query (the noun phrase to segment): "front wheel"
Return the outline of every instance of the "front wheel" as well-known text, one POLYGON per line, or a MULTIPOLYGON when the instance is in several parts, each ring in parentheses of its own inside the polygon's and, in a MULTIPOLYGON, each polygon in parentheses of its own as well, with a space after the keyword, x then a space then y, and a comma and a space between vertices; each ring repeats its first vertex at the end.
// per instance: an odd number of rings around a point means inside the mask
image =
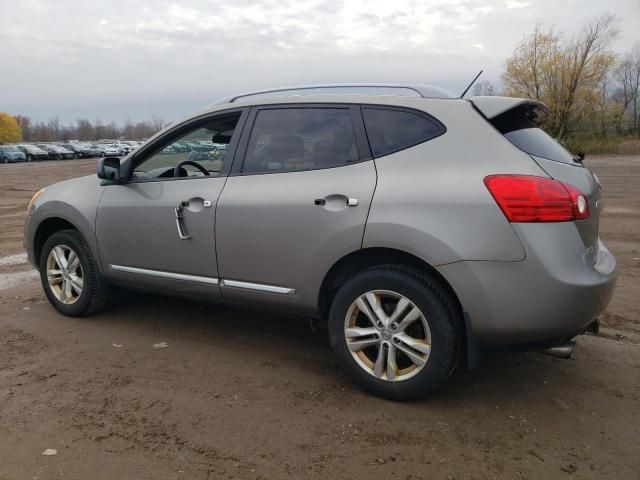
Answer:
POLYGON ((355 276, 339 289, 331 305, 329 316, 329 331, 331 344, 339 364, 352 379, 365 390, 376 395, 395 400, 409 400, 423 396, 440 388, 454 371, 460 351, 461 331, 461 317, 451 294, 437 280, 407 267, 388 265, 369 269, 355 276))
POLYGON ((77 230, 68 229, 57 232, 52 235, 45 241, 40 258, 40 272, 41 282, 45 293, 52 306, 61 313, 68 316, 84 316, 100 310, 104 305, 107 298, 106 285, 99 274, 95 260, 85 240, 77 230))

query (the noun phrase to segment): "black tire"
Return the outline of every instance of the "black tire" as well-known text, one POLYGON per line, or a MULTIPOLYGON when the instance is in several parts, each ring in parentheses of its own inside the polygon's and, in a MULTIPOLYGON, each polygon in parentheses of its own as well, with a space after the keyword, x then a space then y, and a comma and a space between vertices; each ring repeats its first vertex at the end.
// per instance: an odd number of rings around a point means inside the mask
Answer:
POLYGON ((355 383, 365 390, 378 396, 394 400, 410 400, 422 397, 441 388, 455 370, 461 350, 462 332, 462 317, 450 292, 431 276, 405 266, 384 265, 370 268, 358 274, 344 284, 337 292, 331 304, 328 321, 330 341, 339 365, 355 383), (391 381, 377 377, 366 371, 357 363, 349 350, 345 336, 345 318, 352 303, 363 294, 373 290, 390 290, 407 298, 421 310, 427 320, 431 336, 431 349, 427 362, 418 373, 411 377, 400 381, 391 381))
POLYGON ((59 231, 51 235, 44 243, 40 257, 39 266, 41 282, 45 293, 49 301, 55 309, 63 315, 75 317, 88 315, 97 312, 105 306, 108 296, 108 286, 100 275, 94 258, 85 240, 76 229, 68 229, 59 231), (47 279, 47 259, 52 249, 61 245, 69 246, 77 255, 82 268, 83 278, 82 292, 74 303, 66 304, 57 299, 47 279))

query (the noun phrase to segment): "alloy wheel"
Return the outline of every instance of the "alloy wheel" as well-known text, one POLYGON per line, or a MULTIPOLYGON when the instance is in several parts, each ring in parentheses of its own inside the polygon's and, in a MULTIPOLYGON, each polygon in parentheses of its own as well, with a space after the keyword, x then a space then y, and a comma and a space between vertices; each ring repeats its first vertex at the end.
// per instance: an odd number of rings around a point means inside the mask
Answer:
POLYGON ((363 370, 379 379, 389 381, 401 381, 409 379, 419 373, 427 363, 431 350, 431 334, 426 317, 413 302, 401 294, 387 290, 372 290, 361 295, 352 303, 347 312, 344 324, 344 332, 348 349, 356 362, 363 370))
POLYGON ((83 290, 83 269, 79 258, 77 254, 73 249, 66 245, 56 245, 50 252, 47 258, 46 267, 47 280, 51 291, 57 300, 64 304, 70 305, 75 303, 81 295, 83 290))

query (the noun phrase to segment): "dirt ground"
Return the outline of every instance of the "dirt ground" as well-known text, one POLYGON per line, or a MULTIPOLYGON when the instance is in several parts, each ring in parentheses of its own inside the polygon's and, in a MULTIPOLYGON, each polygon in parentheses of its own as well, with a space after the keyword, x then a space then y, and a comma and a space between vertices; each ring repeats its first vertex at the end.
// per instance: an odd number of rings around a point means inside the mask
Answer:
POLYGON ((606 207, 601 224, 601 237, 617 257, 620 268, 619 285, 599 336, 581 336, 574 359, 563 361, 535 353, 486 355, 475 372, 459 371, 442 392, 416 403, 396 403, 375 398, 355 388, 336 367, 324 332, 312 332, 305 321, 252 311, 145 295, 125 296, 117 306, 85 320, 60 317, 46 302, 38 283, 22 257, 22 226, 29 197, 42 186, 62 179, 94 172, 95 160, 0 166, 0 479, 273 479, 277 478, 518 479, 638 479, 640 470, 640 157, 617 156, 588 159, 604 186, 606 207), (44 449, 57 449, 56 456, 42 456, 44 449), (152 348, 163 341, 168 348, 152 348))

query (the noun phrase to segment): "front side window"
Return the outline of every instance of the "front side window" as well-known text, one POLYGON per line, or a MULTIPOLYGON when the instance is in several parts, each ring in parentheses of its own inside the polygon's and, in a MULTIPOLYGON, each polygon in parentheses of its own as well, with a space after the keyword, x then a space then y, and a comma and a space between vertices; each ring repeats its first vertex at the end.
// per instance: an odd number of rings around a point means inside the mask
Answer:
POLYGON ((192 128, 167 142, 163 142, 152 154, 134 168, 133 180, 148 180, 180 177, 185 178, 211 176, 219 176, 223 170, 224 163, 231 160, 227 158, 226 153, 241 114, 235 113, 213 119, 192 128))
POLYGON ((345 165, 359 160, 350 112, 349 108, 284 108, 258 110, 248 144, 242 171, 246 173, 273 173, 320 169, 345 165))
POLYGON ((445 132, 444 126, 435 120, 419 113, 414 113, 404 110, 398 110, 382 108, 374 108, 364 107, 363 113, 367 134, 374 158, 376 158, 396 152, 416 145, 439 136, 445 132))

